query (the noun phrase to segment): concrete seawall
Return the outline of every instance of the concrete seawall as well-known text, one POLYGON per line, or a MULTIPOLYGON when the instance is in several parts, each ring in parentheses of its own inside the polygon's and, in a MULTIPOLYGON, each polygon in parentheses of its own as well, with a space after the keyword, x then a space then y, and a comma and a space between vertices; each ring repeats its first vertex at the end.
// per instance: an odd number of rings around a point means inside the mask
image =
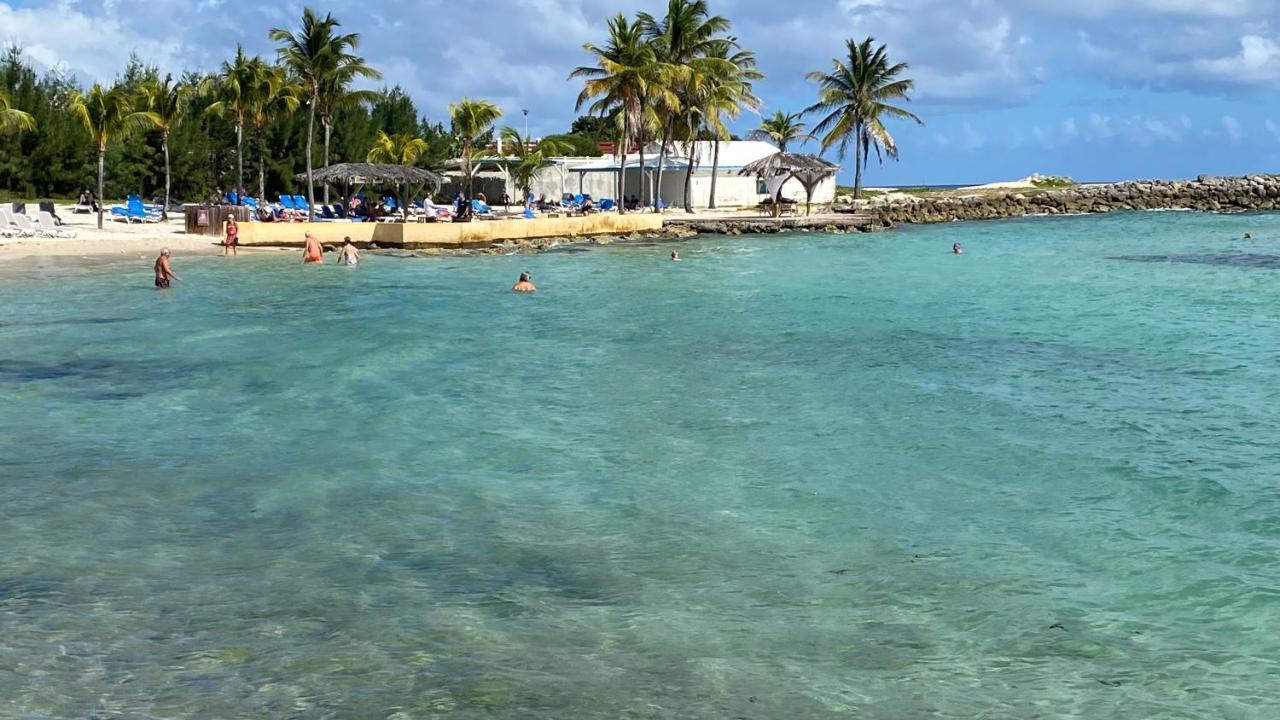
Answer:
POLYGON ((632 214, 600 213, 582 217, 565 217, 526 219, 479 220, 468 223, 356 223, 342 222, 320 223, 245 223, 240 226, 240 244, 248 246, 302 247, 304 232, 311 231, 323 244, 340 244, 347 235, 359 245, 365 247, 374 244, 384 248, 419 249, 469 249, 489 247, 497 243, 526 241, 541 238, 569 238, 598 235, 623 235, 661 231, 662 217, 655 214, 632 214))

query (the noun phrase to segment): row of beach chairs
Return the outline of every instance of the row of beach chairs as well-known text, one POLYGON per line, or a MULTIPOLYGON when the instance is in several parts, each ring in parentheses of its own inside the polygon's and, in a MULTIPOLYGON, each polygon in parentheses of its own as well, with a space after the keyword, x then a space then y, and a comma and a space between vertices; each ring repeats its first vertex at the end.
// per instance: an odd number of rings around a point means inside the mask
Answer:
POLYGON ((50 213, 46 211, 40 211, 35 223, 25 213, 15 213, 7 208, 0 207, 0 236, 7 237, 26 237, 75 238, 76 232, 59 227, 50 213))
POLYGON ((109 210, 110 214, 114 220, 131 223, 135 222, 154 223, 161 221, 162 213, 159 205, 147 205, 143 203, 139 195, 128 195, 125 205, 112 206, 109 210))

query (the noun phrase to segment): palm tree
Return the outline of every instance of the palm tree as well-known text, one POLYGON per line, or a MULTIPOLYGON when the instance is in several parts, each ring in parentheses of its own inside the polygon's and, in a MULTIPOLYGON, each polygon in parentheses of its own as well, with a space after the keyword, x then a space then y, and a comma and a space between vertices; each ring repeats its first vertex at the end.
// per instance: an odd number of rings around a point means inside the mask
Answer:
POLYGON ((568 145, 555 139, 544 139, 535 144, 529 137, 522 137, 514 128, 506 127, 500 133, 504 147, 514 148, 514 162, 508 164, 508 171, 512 180, 523 195, 525 207, 529 207, 531 187, 537 176, 542 170, 554 165, 553 157, 566 154, 570 151, 568 145))
POLYGON ((652 47, 645 39, 643 30, 639 23, 632 23, 621 13, 608 20, 608 39, 603 48, 589 42, 582 47, 592 55, 596 65, 579 67, 570 72, 569 79, 585 78, 584 86, 576 102, 575 110, 579 110, 591 100, 589 112, 603 116, 618 110, 621 129, 617 151, 620 158, 618 180, 618 213, 625 212, 625 159, 628 147, 633 140, 636 129, 644 119, 645 97, 667 94, 658 81, 662 72, 652 47))
POLYGON ((0 134, 15 131, 15 132, 34 129, 36 125, 33 117, 28 113, 13 107, 6 91, 0 90, 0 134))
POLYGON ((779 110, 769 117, 762 120, 759 127, 751 131, 748 135, 749 139, 769 141, 776 145, 780 152, 786 152, 788 144, 792 142, 808 140, 813 136, 804 132, 806 124, 800 121, 802 113, 785 113, 779 110))
POLYGON ((808 74, 808 79, 819 84, 819 101, 803 112, 828 113, 814 128, 814 135, 822 134, 822 148, 824 152, 832 146, 838 146, 840 159, 845 157, 848 145, 852 140, 855 151, 855 198, 860 197, 862 174, 871 149, 875 149, 878 160, 883 161, 883 154, 896 159, 898 150, 894 140, 882 123, 883 116, 912 120, 921 125, 922 121, 913 113, 887 102, 894 100, 909 101, 908 93, 913 89, 913 80, 899 77, 909 66, 904 63, 890 65, 884 43, 873 49, 874 39, 868 36, 861 44, 847 40, 848 63, 834 58, 831 73, 813 72, 808 74))
POLYGON ((301 88, 290 81, 284 69, 280 67, 261 63, 256 71, 249 95, 249 117, 257 149, 258 169, 258 198, 265 201, 265 131, 270 124, 295 112, 300 104, 301 88))
POLYGON ((472 190, 472 167, 471 162, 475 144, 491 131, 493 125, 502 115, 501 109, 493 103, 485 100, 472 100, 465 97, 457 103, 449 105, 452 133, 459 144, 464 178, 465 195, 470 199, 472 190))
POLYGON ((366 162, 375 163, 413 165, 420 154, 428 149, 428 144, 423 138, 408 134, 398 134, 390 135, 381 129, 366 157, 366 162))
POLYGON ((721 43, 709 53, 709 57, 727 61, 710 79, 704 110, 709 118, 708 127, 713 133, 713 161, 708 204, 709 209, 716 209, 716 195, 721 140, 731 137, 724 123, 724 119, 737 119, 744 107, 756 111, 762 102, 754 93, 753 81, 761 79, 765 76, 757 69, 755 54, 747 50, 735 50, 736 40, 730 39, 721 43))
POLYGON ((173 81, 172 76, 167 73, 162 81, 157 76, 145 84, 143 90, 148 110, 156 116, 165 166, 165 182, 164 203, 160 217, 167 220, 167 213, 170 203, 171 178, 169 140, 171 133, 184 119, 193 89, 185 83, 173 81))
POLYGON ((702 90, 698 87, 704 77, 725 61, 711 56, 725 39, 721 36, 730 29, 730 21, 723 16, 711 16, 706 0, 668 0, 667 12, 661 20, 645 12, 638 13, 638 21, 645 35, 654 46, 657 60, 665 70, 665 78, 670 86, 683 89, 683 94, 676 103, 666 103, 664 109, 667 119, 660 148, 658 166, 655 178, 655 199, 661 187, 661 180, 667 151, 676 130, 676 125, 684 111, 680 106, 702 90))
POLYGON ((206 93, 210 93, 219 98, 205 109, 207 113, 220 116, 231 115, 236 134, 237 182, 235 190, 238 204, 242 203, 244 190, 243 173, 243 140, 244 128, 249 116, 253 87, 265 64, 260 57, 248 57, 239 43, 235 57, 222 63, 219 75, 203 88, 206 93))
POLYGON ((148 111, 138 111, 134 109, 135 98, 131 98, 123 86, 117 85, 107 90, 96 82, 85 95, 74 90, 69 97, 69 108, 73 116, 79 120, 95 145, 97 151, 98 167, 97 197, 99 202, 97 225, 100 230, 103 225, 104 190, 105 180, 104 159, 108 144, 112 139, 124 137, 130 133, 159 126, 161 120, 155 113, 148 111))
POLYGON ((306 149, 306 166, 308 189, 309 219, 313 219, 315 206, 313 153, 315 120, 323 102, 327 108, 337 104, 332 96, 349 81, 356 76, 377 77, 377 73, 365 65, 363 60, 352 53, 358 45, 359 35, 354 33, 339 35, 334 32, 341 24, 329 13, 322 19, 309 7, 304 9, 300 29, 294 33, 282 28, 271 29, 269 38, 281 44, 278 53, 281 60, 300 78, 308 99, 309 113, 306 149))
MULTIPOLYGON (((358 78, 381 79, 381 73, 367 65, 363 59, 343 50, 339 50, 337 55, 340 59, 336 66, 332 67, 323 80, 318 98, 317 114, 323 129, 323 164, 327 167, 330 163, 330 144, 335 115, 339 110, 363 104, 370 104, 377 99, 378 93, 367 90, 352 91, 349 86, 358 78)), ((358 34, 352 34, 344 37, 352 38, 350 45, 346 50, 355 50, 358 40, 358 34)), ((329 204, 329 186, 326 182, 323 189, 323 204, 329 204)))

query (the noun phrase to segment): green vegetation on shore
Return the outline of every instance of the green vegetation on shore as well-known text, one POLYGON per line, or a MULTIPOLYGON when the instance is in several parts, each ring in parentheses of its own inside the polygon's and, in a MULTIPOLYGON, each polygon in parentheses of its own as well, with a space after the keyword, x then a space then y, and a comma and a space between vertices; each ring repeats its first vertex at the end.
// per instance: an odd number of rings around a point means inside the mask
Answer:
MULTIPOLYGON (((735 138, 728 123, 765 105, 753 87, 763 77, 753 52, 740 46, 728 18, 712 13, 707 0, 668 0, 663 13, 619 14, 607 21, 604 42, 584 44, 590 62, 568 73, 583 84, 577 105, 591 113, 574 121, 568 132, 536 142, 497 126, 503 110, 487 99, 465 99, 450 106, 449 125, 426 117, 399 86, 374 91, 354 89, 357 81, 382 78, 358 53, 360 34, 344 32, 336 17, 305 8, 296 26, 272 28, 267 35, 277 46, 275 59, 247 55, 242 46, 214 71, 171 72, 134 58, 115 80, 85 88, 77 79, 52 72, 39 75, 20 47, 12 46, 0 57, 0 198, 73 197, 96 182, 97 197, 141 196, 201 200, 233 191, 270 199, 277 192, 296 194, 304 188, 314 208, 318 189, 329 202, 329 187, 315 188, 315 167, 376 159, 439 169, 447 159, 461 156, 464 184, 470 186, 473 160, 497 152, 499 133, 520 144, 501 148, 512 162, 540 165, 553 152, 599 155, 599 142, 611 141, 617 154, 644 150, 650 142, 658 146, 658 167, 645 187, 626 189, 618 171, 618 197, 638 197, 643 205, 652 204, 670 153, 686 152, 693 141, 712 141, 711 194, 714 203, 721 142, 735 138)), ((822 152, 835 149, 842 159, 852 142, 858 195, 870 152, 895 159, 899 148, 885 126, 886 118, 920 120, 893 102, 906 101, 913 82, 901 76, 907 65, 890 63, 885 46, 847 40, 848 57, 834 60, 831 72, 808 75, 819 87, 819 101, 798 114, 777 110, 750 134, 786 149, 820 134, 822 152), (820 115, 812 135, 801 118, 807 114, 820 115)), ((686 163, 685 208, 691 212, 694 163, 686 163)))

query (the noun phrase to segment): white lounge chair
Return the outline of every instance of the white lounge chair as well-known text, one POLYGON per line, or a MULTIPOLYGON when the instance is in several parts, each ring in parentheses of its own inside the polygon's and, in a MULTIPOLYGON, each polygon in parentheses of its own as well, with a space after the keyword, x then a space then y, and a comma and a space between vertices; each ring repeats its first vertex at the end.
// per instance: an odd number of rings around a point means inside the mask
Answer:
POLYGON ((22 231, 31 237, 42 236, 49 237, 53 237, 32 223, 29 217, 22 213, 13 213, 11 218, 14 224, 22 231))
POLYGON ((0 208, 0 223, 3 223, 3 229, 7 236, 12 237, 35 237, 37 233, 33 227, 31 227, 29 221, 25 226, 19 223, 16 218, 16 214, 7 208, 0 208))
POLYGON ((38 218, 39 229, 45 233, 50 237, 63 238, 75 238, 77 232, 59 227, 54 221, 53 215, 46 211, 39 211, 38 218))

